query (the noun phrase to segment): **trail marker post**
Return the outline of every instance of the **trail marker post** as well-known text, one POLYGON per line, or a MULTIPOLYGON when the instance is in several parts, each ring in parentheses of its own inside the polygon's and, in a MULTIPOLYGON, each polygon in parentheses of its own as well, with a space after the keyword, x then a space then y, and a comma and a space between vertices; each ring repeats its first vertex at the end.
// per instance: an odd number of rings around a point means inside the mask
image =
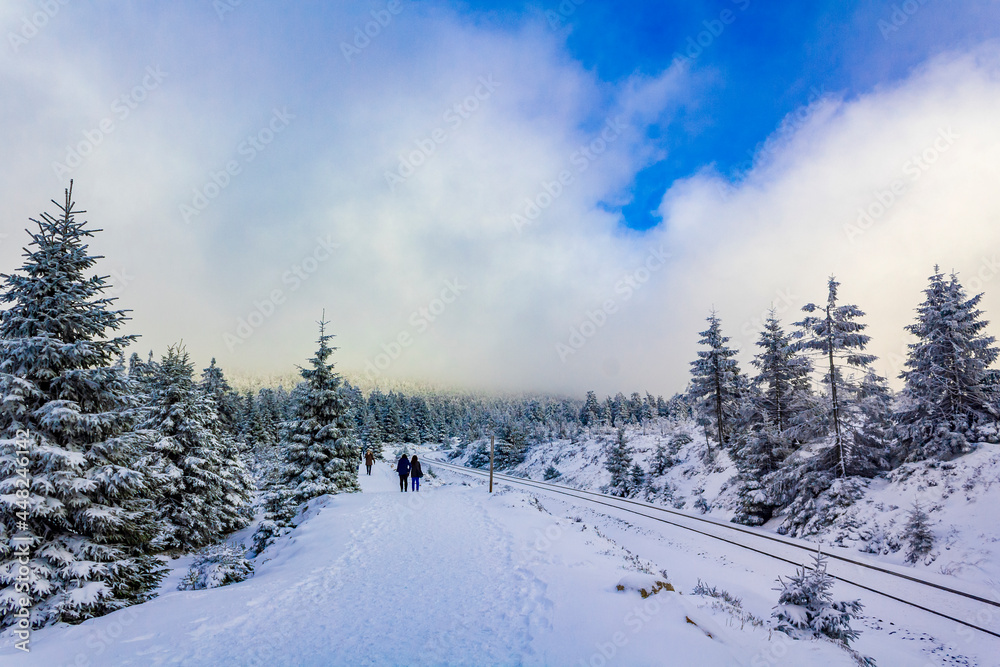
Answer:
POLYGON ((491 435, 490 460, 490 469, 489 488, 489 492, 492 493, 493 491, 493 480, 494 458, 494 436, 491 435))

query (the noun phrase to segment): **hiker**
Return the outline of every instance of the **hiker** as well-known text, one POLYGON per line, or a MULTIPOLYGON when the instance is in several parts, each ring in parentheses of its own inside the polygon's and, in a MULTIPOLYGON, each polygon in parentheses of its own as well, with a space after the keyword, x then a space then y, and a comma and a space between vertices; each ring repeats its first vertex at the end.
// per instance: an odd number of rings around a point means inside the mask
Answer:
POLYGON ((416 455, 413 455, 410 464, 410 474, 412 481, 412 491, 419 491, 419 483, 422 476, 422 471, 420 463, 416 455))
POLYGON ((400 478, 400 484, 401 492, 407 492, 407 478, 410 472, 410 462, 406 455, 402 454, 397 464, 397 472, 400 478))
POLYGON ((370 449, 366 451, 365 458, 365 463, 367 471, 367 475, 371 475, 372 466, 374 461, 374 457, 370 449))

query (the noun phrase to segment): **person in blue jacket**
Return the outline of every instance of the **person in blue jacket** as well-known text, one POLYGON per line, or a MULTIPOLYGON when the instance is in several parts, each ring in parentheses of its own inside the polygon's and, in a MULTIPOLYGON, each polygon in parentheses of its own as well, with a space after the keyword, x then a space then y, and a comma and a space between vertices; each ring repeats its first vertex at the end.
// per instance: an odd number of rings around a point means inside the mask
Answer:
POLYGON ((405 454, 403 454, 397 464, 397 472, 400 478, 400 484, 401 492, 407 492, 407 479, 409 475, 411 466, 409 460, 405 454))

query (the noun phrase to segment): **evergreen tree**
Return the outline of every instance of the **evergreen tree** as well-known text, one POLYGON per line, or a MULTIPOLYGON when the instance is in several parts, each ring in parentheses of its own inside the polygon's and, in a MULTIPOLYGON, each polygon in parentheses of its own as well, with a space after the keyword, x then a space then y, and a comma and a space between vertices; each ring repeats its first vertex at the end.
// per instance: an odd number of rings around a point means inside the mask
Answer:
POLYGON ((638 463, 633 463, 629 471, 628 495, 633 496, 640 492, 646 485, 646 473, 638 463))
POLYGON ((917 309, 917 321, 905 328, 918 339, 910 345, 904 371, 900 375, 905 383, 901 398, 902 406, 897 416, 899 436, 903 446, 905 459, 913 461, 928 458, 952 458, 968 450, 968 442, 979 440, 978 427, 997 418, 996 394, 987 387, 988 367, 996 360, 998 353, 994 337, 984 334, 987 324, 978 308, 982 293, 968 299, 956 275, 952 274, 947 280, 936 266, 925 293, 926 299, 917 309))
POLYGON ((95 233, 78 220, 70 186, 57 216, 44 213, 36 223, 20 274, 3 275, 2 302, 9 305, 0 316, 0 630, 14 624, 23 598, 29 600, 31 625, 37 627, 53 622, 77 623, 148 599, 165 572, 149 546, 156 533, 151 480, 138 461, 148 438, 134 429, 138 414, 135 385, 115 362, 136 336, 113 336, 127 318, 125 310, 112 310, 114 299, 102 296, 108 287, 105 278, 89 274, 99 257, 89 254, 87 240, 95 233), (27 564, 27 580, 18 583, 20 565, 27 564))
POLYGON ((204 546, 247 524, 252 490, 248 473, 231 440, 227 443, 218 431, 219 418, 213 400, 197 387, 193 378, 193 366, 185 349, 180 344, 170 347, 159 363, 151 380, 150 406, 143 426, 158 433, 159 439, 151 445, 145 464, 161 479, 160 498, 157 504, 158 515, 163 527, 162 544, 164 548, 188 550, 204 546))
POLYGON ((580 421, 585 426, 592 426, 597 424, 602 410, 594 391, 587 391, 585 402, 580 413, 580 421))
MULTIPOLYGON (((714 310, 707 319, 710 327, 701 333, 700 344, 708 346, 708 350, 698 351, 698 360, 691 362, 692 382, 688 393, 696 405, 703 425, 714 424, 718 444, 721 448, 727 443, 730 432, 729 420, 733 414, 738 396, 738 384, 739 368, 734 356, 738 353, 726 345, 730 339, 721 333, 721 323, 714 310)), ((707 455, 712 456, 710 443, 707 455)))
POLYGON ((335 349, 328 344, 333 336, 325 333, 326 321, 320 320, 319 349, 311 360, 311 368, 303 368, 300 373, 305 381, 299 385, 301 392, 296 398, 293 418, 286 423, 282 447, 284 462, 280 483, 291 492, 290 500, 295 504, 300 504, 320 495, 360 491, 357 476, 357 446, 347 423, 348 414, 347 403, 341 387, 341 378, 328 360, 335 349))
POLYGON ((865 314, 856 305, 838 305, 837 298, 839 283, 831 276, 828 282, 828 301, 824 307, 809 302, 802 310, 811 313, 819 311, 820 315, 809 315, 797 324, 802 329, 796 333, 795 350, 808 350, 818 355, 817 365, 825 369, 823 380, 826 390, 827 412, 831 429, 832 443, 813 463, 813 469, 819 472, 832 472, 838 477, 869 472, 871 460, 878 458, 878 453, 862 451, 863 439, 855 439, 854 434, 863 428, 864 416, 860 410, 860 379, 855 374, 871 375, 876 378, 869 368, 877 357, 863 352, 871 338, 862 332, 868 326, 858 320, 865 314))
POLYGON ((761 349, 750 363, 759 371, 752 383, 760 393, 760 409, 765 420, 773 425, 780 433, 788 429, 795 411, 801 409, 802 398, 810 392, 809 377, 812 369, 808 359, 798 354, 792 344, 791 337, 784 332, 773 310, 771 310, 756 345, 761 349))
POLYGON ((667 449, 661 441, 656 446, 651 464, 650 473, 651 476, 658 477, 666 473, 668 469, 674 465, 674 460, 667 449))
POLYGON ((210 367, 203 369, 202 377, 199 387, 214 403, 221 427, 233 435, 237 435, 240 409, 238 394, 233 391, 225 377, 222 369, 217 366, 215 358, 211 358, 210 367))
POLYGON ((847 645, 859 636, 861 632, 852 629, 850 622, 860 616, 862 605, 859 600, 847 601, 833 601, 831 589, 835 580, 826 570, 826 557, 817 549, 811 571, 804 566, 786 581, 779 577, 780 593, 778 603, 772 615, 776 620, 776 629, 797 639, 824 635, 847 645))
POLYGON ((607 488, 608 493, 615 496, 624 497, 629 496, 630 482, 629 477, 632 465, 632 450, 625 435, 624 428, 618 428, 616 440, 608 452, 605 464, 606 469, 611 473, 611 480, 607 488))
POLYGON ((934 537, 927 512, 915 501, 908 514, 903 536, 907 544, 906 562, 915 563, 929 554, 933 547, 934 537))

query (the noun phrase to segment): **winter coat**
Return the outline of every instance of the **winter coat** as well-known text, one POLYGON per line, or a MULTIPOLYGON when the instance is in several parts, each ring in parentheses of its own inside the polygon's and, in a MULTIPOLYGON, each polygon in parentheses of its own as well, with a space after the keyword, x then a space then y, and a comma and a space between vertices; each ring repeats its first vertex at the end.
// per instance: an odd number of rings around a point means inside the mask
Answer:
POLYGON ((397 464, 397 473, 402 476, 407 476, 410 472, 410 464, 409 460, 404 455, 397 464))
POLYGON ((413 478, 418 478, 422 477, 422 471, 420 462, 418 461, 411 463, 411 471, 410 476, 413 478))
POLYGON ((372 453, 370 452, 366 452, 365 457, 365 464, 368 465, 373 465, 374 461, 374 457, 372 453))

